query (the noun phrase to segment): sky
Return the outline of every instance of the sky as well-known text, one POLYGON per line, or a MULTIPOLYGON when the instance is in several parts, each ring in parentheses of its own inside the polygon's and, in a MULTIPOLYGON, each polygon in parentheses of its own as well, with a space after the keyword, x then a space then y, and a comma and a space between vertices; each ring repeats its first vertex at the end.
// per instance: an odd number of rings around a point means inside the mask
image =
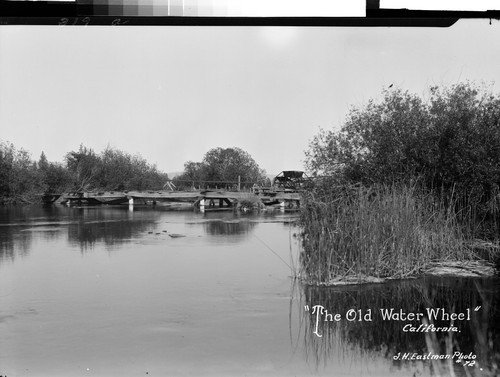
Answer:
POLYGON ((0 26, 0 140, 28 150, 36 161, 43 150, 49 161, 62 162, 66 153, 77 149, 82 144, 99 152, 109 146, 134 154, 139 154, 165 172, 180 172, 186 161, 201 161, 208 150, 217 147, 238 147, 248 152, 267 173, 276 174, 283 170, 304 170, 304 152, 319 129, 339 129, 351 108, 363 106, 371 98, 380 99, 382 90, 390 85, 424 96, 431 85, 451 85, 468 80, 485 83, 496 93, 500 92, 500 21, 483 20, 462 20, 449 28, 229 27, 168 27, 0 26))

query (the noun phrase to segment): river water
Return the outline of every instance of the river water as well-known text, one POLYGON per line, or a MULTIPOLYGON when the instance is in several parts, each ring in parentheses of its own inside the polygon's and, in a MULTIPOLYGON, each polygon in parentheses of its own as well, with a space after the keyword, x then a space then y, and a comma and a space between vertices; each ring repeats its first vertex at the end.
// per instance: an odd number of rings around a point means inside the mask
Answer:
POLYGON ((0 375, 5 376, 399 376, 455 375, 460 376, 494 376, 500 364, 500 286, 497 279, 423 279, 345 288, 322 288, 301 286, 291 275, 299 271, 296 214, 276 212, 255 214, 226 212, 165 211, 160 208, 96 207, 75 208, 53 206, 0 208, 0 375), (381 310, 390 308, 407 313, 419 313, 438 308, 469 318, 453 320, 437 318, 431 323, 436 326, 456 326, 459 332, 431 333, 404 332, 405 324, 420 325, 422 321, 404 321, 395 317, 384 319, 381 310), (447 363, 418 359, 418 355, 458 353, 447 363))

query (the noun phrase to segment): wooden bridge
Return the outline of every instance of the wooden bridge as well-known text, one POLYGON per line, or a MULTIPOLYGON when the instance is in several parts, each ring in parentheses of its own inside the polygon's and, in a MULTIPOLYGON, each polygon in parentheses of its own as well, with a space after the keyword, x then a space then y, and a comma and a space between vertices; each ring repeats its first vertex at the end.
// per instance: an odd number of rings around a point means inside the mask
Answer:
POLYGON ((250 208, 254 207, 259 208, 274 206, 288 209, 300 207, 300 195, 297 191, 289 190, 260 190, 253 192, 214 190, 184 191, 118 191, 96 192, 83 192, 56 194, 45 194, 42 199, 46 203, 56 203, 70 205, 112 205, 121 204, 144 205, 155 205, 173 207, 192 206, 207 209, 237 208, 241 207, 250 208))

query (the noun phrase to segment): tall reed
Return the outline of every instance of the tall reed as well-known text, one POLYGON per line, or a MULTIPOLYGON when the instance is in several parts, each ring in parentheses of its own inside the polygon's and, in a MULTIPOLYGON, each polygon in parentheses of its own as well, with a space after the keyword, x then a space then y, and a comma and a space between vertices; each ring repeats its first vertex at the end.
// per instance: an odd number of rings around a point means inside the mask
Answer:
POLYGON ((302 248, 301 262, 309 284, 327 284, 347 276, 370 276, 380 278, 403 278, 416 274, 433 261, 462 260, 472 258, 464 242, 465 234, 461 231, 452 202, 447 204, 421 189, 416 185, 376 185, 369 188, 358 186, 340 186, 317 190, 312 189, 304 195, 300 222, 302 229, 302 248))

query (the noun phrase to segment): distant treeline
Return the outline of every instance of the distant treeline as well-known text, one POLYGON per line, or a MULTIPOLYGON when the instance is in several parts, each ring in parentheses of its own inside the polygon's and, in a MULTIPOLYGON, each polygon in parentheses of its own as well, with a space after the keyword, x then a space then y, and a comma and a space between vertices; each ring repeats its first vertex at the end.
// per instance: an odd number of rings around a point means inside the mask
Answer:
POLYGON ((35 203, 40 202, 40 195, 44 193, 57 193, 69 191, 106 190, 138 190, 161 189, 168 179, 168 175, 158 170, 156 166, 147 162, 141 155, 133 155, 108 146, 102 153, 96 153, 90 148, 80 145, 78 151, 71 151, 66 154, 63 163, 49 162, 43 152, 36 162, 26 150, 16 148, 13 144, 0 141, 0 203, 35 203))

